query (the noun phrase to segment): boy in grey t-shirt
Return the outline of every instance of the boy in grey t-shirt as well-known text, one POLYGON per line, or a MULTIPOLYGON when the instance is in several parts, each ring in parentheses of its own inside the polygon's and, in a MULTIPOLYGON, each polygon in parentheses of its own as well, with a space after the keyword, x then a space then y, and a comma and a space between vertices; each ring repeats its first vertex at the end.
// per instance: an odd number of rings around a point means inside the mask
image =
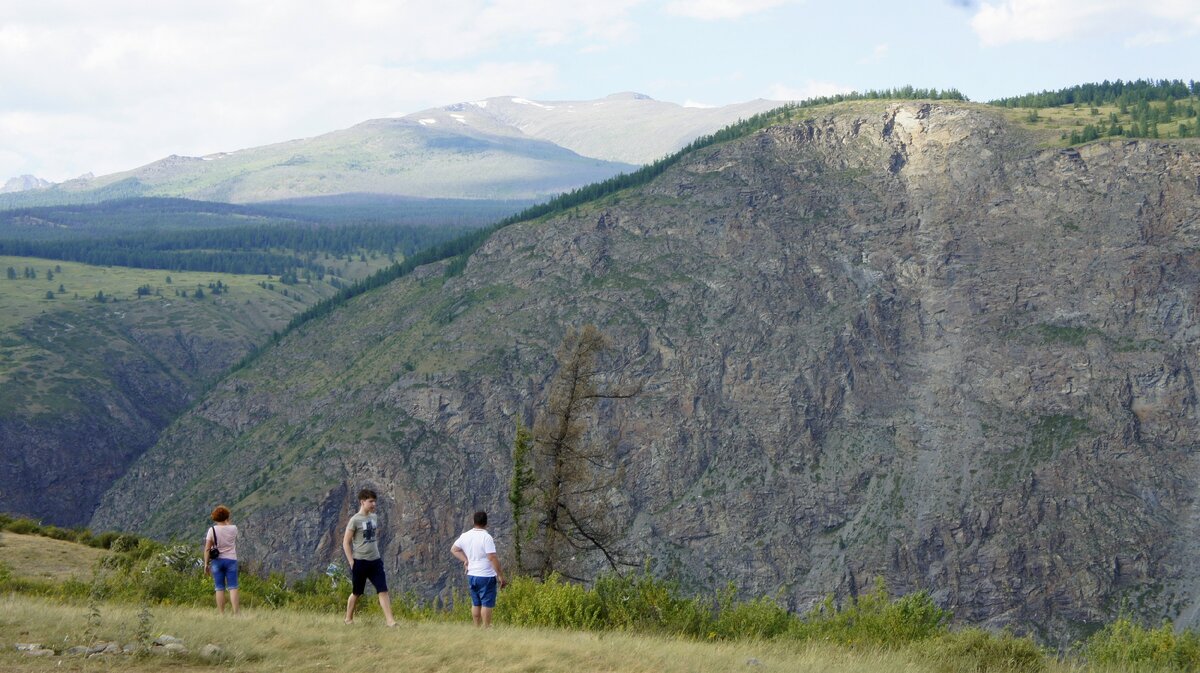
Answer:
POLYGON ((368 579, 375 588, 388 626, 393 628, 396 624, 392 613, 384 569, 378 545, 378 519, 376 513, 376 494, 371 489, 362 489, 358 495, 360 506, 358 511, 349 521, 343 539, 343 550, 351 569, 352 583, 352 592, 348 599, 345 620, 347 624, 352 623, 358 597, 364 593, 368 579))

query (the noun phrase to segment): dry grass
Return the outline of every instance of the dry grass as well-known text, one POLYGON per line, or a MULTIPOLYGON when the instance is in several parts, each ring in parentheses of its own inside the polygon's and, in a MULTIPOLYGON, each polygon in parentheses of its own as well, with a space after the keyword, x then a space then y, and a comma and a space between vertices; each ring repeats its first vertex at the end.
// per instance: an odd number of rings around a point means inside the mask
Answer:
POLYGON ((0 562, 9 568, 15 577, 23 579, 48 580, 56 582, 71 578, 87 579, 98 561, 107 551, 75 543, 39 536, 0 532, 0 562))
MULTIPOLYGON (((0 670, 19 672, 46 671, 151 671, 217 669, 253 672, 261 671, 367 673, 394 671, 417 673, 440 671, 506 673, 696 673, 730 671, 808 673, 917 672, 946 670, 911 654, 853 651, 818 645, 774 643, 708 643, 630 635, 508 628, 482 632, 463 624, 402 623, 395 630, 385 628, 377 616, 364 618, 362 623, 346 627, 339 615, 278 611, 248 612, 237 618, 217 616, 214 610, 170 607, 153 608, 153 634, 167 633, 183 639, 193 653, 208 642, 224 647, 230 659, 215 665, 193 655, 171 658, 134 658, 126 656, 89 660, 63 657, 29 658, 11 648, 14 642, 34 642, 60 649, 81 643, 87 623, 86 608, 15 595, 0 599, 0 670)), ((131 642, 137 627, 137 609, 105 604, 96 633, 99 639, 131 642)))

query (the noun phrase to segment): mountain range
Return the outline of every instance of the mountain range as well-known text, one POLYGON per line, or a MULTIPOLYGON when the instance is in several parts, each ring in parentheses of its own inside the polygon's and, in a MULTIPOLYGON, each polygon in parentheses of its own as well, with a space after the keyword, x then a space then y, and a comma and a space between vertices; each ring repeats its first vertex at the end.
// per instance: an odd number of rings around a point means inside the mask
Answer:
POLYGON ((693 139, 780 104, 764 100, 713 108, 686 107, 627 92, 592 101, 538 102, 516 97, 493 98, 431 109, 397 118, 377 119, 319 136, 201 157, 171 156, 131 170, 95 177, 83 177, 51 186, 0 195, 0 209, 93 202, 116 198, 161 196, 236 203, 247 203, 346 194, 374 194, 410 197, 501 200, 542 199, 631 170, 681 148, 693 139))
POLYGON ((1200 303, 1200 144, 1193 140, 1116 139, 1055 148, 996 108, 962 102, 862 101, 777 113, 768 124, 686 153, 644 182, 499 228, 470 256, 436 262, 333 306, 215 385, 176 421, 106 494, 91 523, 167 537, 199 535, 197 523, 216 501, 231 505, 243 530, 245 557, 292 574, 314 573, 340 557, 341 532, 363 485, 379 491, 385 561, 399 583, 430 596, 448 594, 460 571, 444 551, 476 509, 490 510, 498 543, 511 549, 514 531, 508 492, 514 431, 543 414, 558 346, 568 328, 594 323, 613 340, 610 368, 642 390, 634 398, 598 404, 587 431, 618 463, 619 485, 601 496, 624 523, 622 543, 654 571, 700 587, 732 582, 747 595, 769 595, 802 610, 831 592, 851 597, 883 576, 895 592, 926 589, 962 621, 1034 632, 1063 643, 1123 611, 1192 625, 1200 612, 1200 461, 1195 437, 1200 303))

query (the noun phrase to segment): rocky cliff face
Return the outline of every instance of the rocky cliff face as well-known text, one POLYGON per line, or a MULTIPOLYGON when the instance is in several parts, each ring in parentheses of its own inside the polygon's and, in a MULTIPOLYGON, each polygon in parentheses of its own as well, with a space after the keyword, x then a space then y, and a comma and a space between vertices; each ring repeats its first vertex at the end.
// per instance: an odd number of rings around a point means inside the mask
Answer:
POLYGON ((797 609, 832 591, 846 596, 882 575, 898 592, 925 588, 966 622, 1034 628, 1053 639, 1106 618, 1120 607, 1194 621, 1200 592, 1196 348, 1200 333, 1200 145, 1141 141, 1104 142, 1066 150, 1044 150, 984 107, 966 104, 858 103, 694 153, 649 185, 555 218, 501 229, 470 261, 464 274, 446 279, 436 266, 360 298, 327 319, 303 327, 251 368, 224 381, 171 429, 105 497, 96 521, 159 534, 202 534, 195 522, 217 499, 232 505, 246 532, 245 555, 292 572, 310 572, 338 557, 337 540, 359 486, 374 485, 383 496, 387 561, 403 587, 434 593, 459 579, 444 549, 476 507, 493 510, 500 545, 508 543, 507 487, 514 422, 538 411, 564 327, 593 321, 615 340, 627 376, 645 382, 639 398, 599 408, 595 434, 616 445, 626 483, 619 500, 632 519, 627 540, 661 570, 704 585, 732 580, 747 593, 780 595, 797 609))

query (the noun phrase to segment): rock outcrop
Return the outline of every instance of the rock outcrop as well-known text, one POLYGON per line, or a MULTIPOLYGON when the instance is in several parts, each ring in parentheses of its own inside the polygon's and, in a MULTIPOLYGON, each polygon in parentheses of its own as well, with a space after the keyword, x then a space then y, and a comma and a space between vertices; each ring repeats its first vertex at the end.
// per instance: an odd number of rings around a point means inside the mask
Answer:
POLYGON ((962 621, 1035 630, 1048 639, 1070 636, 1120 609, 1195 621, 1200 597, 1196 351, 1200 331, 1200 144, 1113 140, 1069 149, 1044 149, 982 105, 912 103, 847 104, 693 153, 648 185, 551 218, 501 229, 455 277, 434 266, 368 294, 291 334, 250 368, 225 380, 177 422, 106 496, 96 520, 155 534, 201 535, 194 523, 217 499, 231 505, 243 528, 245 556, 294 573, 314 572, 339 555, 338 542, 357 487, 370 484, 381 491, 387 561, 400 586, 431 594, 457 583, 459 569, 444 551, 475 508, 491 509, 499 544, 509 544, 507 491, 514 424, 539 412, 558 340, 569 325, 594 322, 615 340, 622 375, 645 384, 637 399, 599 406, 594 435, 614 445, 626 481, 612 504, 629 518, 628 544, 665 572, 708 587, 731 580, 747 594, 777 595, 799 610, 831 591, 848 596, 882 575, 896 592, 927 589, 962 621))

